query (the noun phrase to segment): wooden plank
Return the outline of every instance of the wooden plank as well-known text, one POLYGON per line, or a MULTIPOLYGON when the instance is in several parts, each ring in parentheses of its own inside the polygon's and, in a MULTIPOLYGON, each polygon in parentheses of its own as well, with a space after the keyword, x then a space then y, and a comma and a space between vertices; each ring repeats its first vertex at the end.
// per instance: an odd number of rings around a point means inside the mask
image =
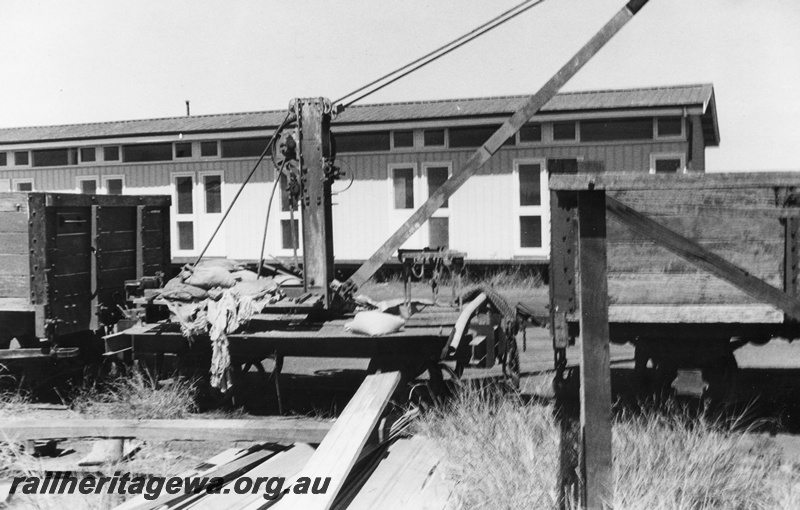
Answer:
POLYGON ((90 252, 62 252, 54 261, 54 275, 67 275, 81 273, 89 273, 93 257, 90 252))
MULTIPOLYGON (((748 218, 727 216, 714 214, 702 216, 661 216, 653 218, 660 224, 686 237, 709 242, 714 241, 737 241, 743 244, 758 241, 770 241, 783 238, 784 228, 779 219, 756 216, 748 218)), ((624 224, 615 221, 609 223, 607 236, 610 242, 629 242, 643 239, 639 234, 627 228, 624 224)), ((643 210, 639 212, 646 214, 643 210)))
MULTIPOLYGON (((699 268, 666 249, 650 241, 616 243, 608 241, 607 248, 608 270, 611 278, 614 273, 662 273, 675 274, 700 272, 699 268)), ((728 241, 709 242, 699 241, 702 246, 760 278, 782 275, 784 257, 784 243, 778 239, 769 241, 757 241, 745 243, 728 241)))
POLYGON ((143 235, 145 227, 144 226, 144 219, 146 214, 144 206, 137 206, 136 211, 136 222, 135 255, 136 278, 140 280, 143 276, 143 272, 145 263, 144 258, 144 244, 143 235))
POLYGON ((622 221, 632 229, 676 253, 693 263, 730 283, 759 301, 776 306, 795 319, 800 318, 800 303, 792 296, 751 275, 745 271, 692 241, 676 233, 612 198, 608 198, 606 202, 609 212, 622 221))
MULTIPOLYGON (((29 254, 29 241, 27 233, 19 232, 6 232, 0 231, 0 253, 8 255, 23 254, 29 254)), ((0 226, 0 230, 2 230, 3 226, 0 226)))
POLYGON ((386 455, 349 505, 340 508, 350 510, 369 510, 373 509, 392 510, 417 509, 426 508, 444 510, 455 483, 445 481, 442 476, 442 453, 429 438, 414 436, 410 438, 401 438, 391 445, 386 455))
POLYGON ((241 441, 252 440, 291 443, 296 441, 312 443, 320 443, 332 427, 332 422, 303 418, 266 417, 252 420, 237 419, 139 420, 88 419, 37 420, 17 419, 0 419, 0 429, 11 440, 29 440, 59 438, 133 438, 152 441, 189 440, 194 441, 218 440, 222 436, 228 441, 241 441))
POLYGON ((400 372, 387 372, 368 376, 356 392, 307 464, 298 475, 313 480, 318 477, 322 479, 330 478, 328 489, 324 494, 297 494, 291 492, 280 500, 275 508, 291 509, 300 508, 307 510, 326 510, 330 508, 378 421, 382 412, 400 381, 400 372))
POLYGON ((781 171, 779 172, 753 172, 665 174, 629 173, 581 174, 554 174, 550 176, 549 183, 550 189, 559 190, 635 190, 639 189, 658 190, 682 189, 687 190, 699 189, 748 188, 800 187, 800 171, 781 171))
POLYGON ((564 349, 568 347, 570 339, 566 326, 566 315, 575 311, 577 304, 575 293, 575 282, 576 272, 575 268, 576 248, 577 217, 575 213, 577 205, 577 195, 573 192, 551 191, 551 258, 549 266, 550 286, 550 324, 554 349, 564 349))
POLYGON ((592 509, 608 508, 613 500, 614 490, 612 463, 612 436, 611 391, 608 310, 609 306, 607 282, 606 243, 606 199, 604 191, 580 191, 578 195, 578 221, 579 225, 578 254, 580 277, 579 293, 581 341, 580 384, 581 416, 581 453, 583 506, 592 509))
POLYGON ((98 232, 119 232, 123 231, 132 232, 136 230, 136 208, 132 207, 106 207, 98 206, 97 219, 98 232))
POLYGON ((19 212, 24 213, 27 217, 28 207, 28 200, 27 193, 19 192, 2 192, 0 195, 0 212, 19 212))
MULTIPOLYGON (((666 323, 707 323, 711 324, 718 323, 783 323, 783 313, 770 305, 749 304, 745 305, 711 305, 707 304, 689 305, 636 305, 610 305, 609 312, 609 318, 610 322, 651 324, 666 323)), ((577 320, 577 314, 569 319, 577 320)))
MULTIPOLYGON (((608 281, 609 295, 613 304, 735 304, 760 303, 758 299, 728 282, 707 273, 690 274, 618 273, 610 273, 608 281)), ((781 288, 782 275, 770 275, 765 281, 765 285, 771 285, 777 290, 781 288)))
MULTIPOLYGON (((135 248, 127 250, 111 251, 100 251, 97 256, 98 262, 98 270, 104 272, 126 268, 134 269, 135 270, 137 254, 135 248)), ((133 278, 135 278, 135 272, 133 278)))
MULTIPOLYGON (((276 454, 276 452, 269 449, 259 449, 240 458, 229 462, 207 472, 208 478, 220 478, 226 483, 240 476, 276 454)), ((175 508, 191 499, 195 499, 195 495, 181 491, 176 494, 171 494, 164 492, 157 498, 132 507, 137 510, 154 510, 166 507, 170 507, 175 508)))
POLYGON ((63 254, 87 254, 91 253, 91 237, 89 232, 80 232, 82 233, 60 235, 56 236, 54 246, 51 246, 59 252, 59 257, 63 254))
POLYGON ((163 218, 164 210, 160 208, 146 207, 144 210, 142 221, 142 229, 149 231, 156 231, 161 229, 163 218))
POLYGON ((88 207, 93 204, 106 207, 134 207, 140 205, 159 207, 169 206, 171 203, 171 197, 163 195, 90 195, 75 193, 38 193, 46 198, 47 206, 70 207, 88 207))
MULTIPOLYGON (((253 450, 250 448, 242 449, 236 448, 232 448, 222 452, 207 460, 185 471, 177 476, 181 478, 194 477, 200 477, 206 475, 211 472, 224 465, 248 455, 253 450)), ((131 510, 141 505, 146 504, 148 501, 143 494, 139 494, 119 505, 113 508, 116 510, 131 510)))
POLYGON ((30 278, 22 275, 0 275, 0 298, 18 298, 27 299, 30 289, 30 278))
POLYGON ((28 219, 27 214, 16 212, 0 212, 0 229, 5 233, 21 233, 28 232, 28 219))
POLYGON ((31 312, 35 311, 35 305, 31 304, 27 298, 0 298, 0 312, 31 312))
POLYGON ((136 271, 135 267, 131 266, 130 267, 111 269, 104 269, 98 272, 96 286, 96 290, 111 290, 117 292, 122 292, 124 287, 124 282, 127 280, 134 280, 136 277, 136 271))
POLYGON ((91 209, 87 208, 82 209, 76 208, 70 209, 55 209, 56 227, 56 235, 62 235, 84 233, 89 234, 91 226, 91 209))
POLYGON ((95 241, 98 248, 102 253, 108 251, 115 251, 134 250, 136 246, 136 232, 133 230, 119 230, 121 231, 105 232, 98 232, 98 236, 95 241))
POLYGON ((0 275, 17 275, 28 276, 30 272, 30 261, 27 254, 20 254, 14 255, 4 254, 0 254, 0 275))
MULTIPOLYGON (((290 448, 277 454, 243 475, 247 477, 253 482, 259 477, 280 478, 290 479, 295 476, 307 463, 312 456, 315 450, 312 446, 302 443, 296 443, 290 448)), ((186 509, 197 510, 212 510, 232 508, 240 508, 257 503, 264 503, 263 494, 265 493, 263 488, 255 493, 237 494, 232 490, 226 494, 208 494, 186 509)))
POLYGON ((455 171, 427 200, 343 285, 345 293, 366 283, 425 222, 473 175, 477 173, 496 151, 543 107, 571 77, 581 69, 633 16, 646 1, 632 0, 628 6, 622 8, 563 66, 505 122, 467 161, 463 167, 455 171))
POLYGON ((610 191, 607 195, 651 216, 668 215, 700 215, 713 214, 732 217, 768 217, 779 218, 789 214, 798 214, 797 207, 789 207, 778 197, 773 189, 760 188, 750 189, 711 189, 689 190, 634 190, 610 191))

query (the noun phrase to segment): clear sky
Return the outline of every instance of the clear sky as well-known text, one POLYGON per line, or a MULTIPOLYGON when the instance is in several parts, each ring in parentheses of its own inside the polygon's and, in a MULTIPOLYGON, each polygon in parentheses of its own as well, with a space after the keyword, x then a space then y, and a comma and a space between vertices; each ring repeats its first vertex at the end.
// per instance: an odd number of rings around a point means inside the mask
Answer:
MULTIPOLYGON (((521 0, 288 1, 246 0, 1 0, 0 5, 0 127, 42 125, 179 116, 185 113, 184 100, 191 100, 193 115, 285 108, 292 96, 326 96, 333 99, 469 30, 514 5, 521 0)), ((707 150, 708 170, 800 169, 800 0, 653 0, 563 89, 579 90, 712 82, 715 86, 722 146, 707 150)), ((549 0, 509 23, 366 100, 376 102, 533 93, 624 4, 626 0, 549 0)))

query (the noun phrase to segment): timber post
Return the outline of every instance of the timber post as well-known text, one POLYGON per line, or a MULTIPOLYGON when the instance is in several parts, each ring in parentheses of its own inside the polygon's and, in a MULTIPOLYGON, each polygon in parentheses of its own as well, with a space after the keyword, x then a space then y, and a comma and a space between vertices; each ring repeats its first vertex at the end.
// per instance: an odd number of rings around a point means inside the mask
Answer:
POLYGON ((581 412, 579 453, 583 484, 581 492, 583 508, 599 510, 611 507, 614 492, 612 462, 612 428, 608 308, 607 261, 606 246, 606 198, 604 190, 578 191, 578 255, 581 346, 580 377, 580 390, 581 412))

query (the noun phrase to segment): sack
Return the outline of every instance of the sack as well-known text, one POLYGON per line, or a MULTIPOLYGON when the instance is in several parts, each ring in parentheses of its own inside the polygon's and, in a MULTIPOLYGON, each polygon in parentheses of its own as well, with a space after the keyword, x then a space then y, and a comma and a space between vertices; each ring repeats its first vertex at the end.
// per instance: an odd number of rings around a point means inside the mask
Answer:
POLYGON ((391 334, 400 331, 405 324, 405 320, 399 317, 390 314, 374 311, 364 311, 356 314, 353 321, 344 325, 345 330, 354 333, 372 336, 377 336, 391 334))
POLYGON ((242 265, 236 260, 224 259, 203 259, 195 266, 196 268, 203 267, 215 267, 224 269, 229 272, 239 271, 237 270, 243 269, 242 265))
POLYGON ((257 280, 258 276, 255 272, 243 269, 242 270, 238 270, 231 273, 234 278, 237 282, 240 281, 250 281, 257 280))
POLYGON ((189 268, 185 269, 182 274, 185 284, 199 287, 206 290, 217 287, 224 288, 231 288, 236 282, 232 274, 224 268, 212 265, 199 265, 193 269, 189 268))
POLYGON ((230 292, 235 296, 241 297, 260 298, 268 294, 273 294, 278 291, 278 286, 272 278, 262 278, 262 279, 247 281, 242 281, 238 282, 231 288, 230 292))
POLYGON ((208 295, 204 289, 183 283, 180 276, 168 281, 162 290, 160 294, 161 297, 168 300, 187 301, 197 301, 206 299, 208 295))

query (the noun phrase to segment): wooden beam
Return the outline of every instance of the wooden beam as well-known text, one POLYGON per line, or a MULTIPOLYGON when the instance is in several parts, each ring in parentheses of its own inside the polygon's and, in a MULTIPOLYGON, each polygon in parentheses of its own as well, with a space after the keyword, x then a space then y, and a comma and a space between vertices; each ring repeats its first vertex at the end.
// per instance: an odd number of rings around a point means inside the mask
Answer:
POLYGON ((751 188, 800 187, 800 171, 781 171, 777 172, 688 173, 684 174, 615 173, 593 174, 552 174, 549 179, 550 190, 578 191, 583 190, 655 190, 678 189, 694 190, 711 189, 751 188))
POLYGON ((759 301, 777 307, 794 319, 800 319, 800 303, 791 295, 766 283, 691 240, 675 232, 611 197, 606 197, 606 208, 616 219, 638 234, 651 240, 685 259, 698 267, 731 284, 759 301))
POLYGON ((581 465, 583 473, 583 504, 586 509, 598 510, 610 507, 614 493, 612 463, 611 396, 607 281, 605 195, 604 191, 580 191, 578 195, 578 253, 580 280, 579 288, 581 341, 580 385, 581 413, 581 465))
POLYGON ((298 441, 312 443, 320 443, 332 427, 333 423, 304 418, 280 418, 270 417, 251 420, 227 419, 215 420, 211 419, 137 420, 92 419, 64 419, 56 420, 26 419, 0 419, 0 439, 7 441, 17 441, 58 438, 135 438, 154 441, 185 440, 217 440, 222 437, 229 441, 249 440, 288 443, 298 441))
POLYGON ((469 159, 463 167, 459 169, 436 190, 428 199, 342 286, 345 293, 366 283, 421 226, 473 175, 494 155, 496 151, 543 107, 558 91, 564 85, 638 12, 648 0, 632 0, 619 11, 553 76, 512 115, 469 159))
POLYGON ((326 510, 330 508, 356 461, 369 436, 377 424, 379 418, 401 378, 399 371, 371 375, 367 377, 343 411, 329 432, 298 477, 319 478, 323 480, 331 478, 325 494, 297 494, 291 492, 280 500, 274 508, 316 510, 326 510))

